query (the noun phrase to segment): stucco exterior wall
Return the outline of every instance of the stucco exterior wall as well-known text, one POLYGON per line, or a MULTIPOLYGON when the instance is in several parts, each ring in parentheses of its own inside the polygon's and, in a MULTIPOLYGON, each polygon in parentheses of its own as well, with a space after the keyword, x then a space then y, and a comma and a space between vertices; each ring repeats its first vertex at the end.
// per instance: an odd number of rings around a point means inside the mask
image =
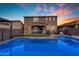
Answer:
POLYGON ((39 24, 40 23, 44 23, 46 25, 44 25, 46 29, 47 30, 48 30, 52 33, 54 30, 56 33, 57 29, 57 16, 33 16, 27 17, 29 16, 25 17, 24 18, 24 35, 28 34, 32 34, 31 31, 32 31, 31 27, 33 26, 33 23, 37 23, 38 26, 39 24), (34 19, 34 18, 38 18, 39 20, 35 22, 34 19))

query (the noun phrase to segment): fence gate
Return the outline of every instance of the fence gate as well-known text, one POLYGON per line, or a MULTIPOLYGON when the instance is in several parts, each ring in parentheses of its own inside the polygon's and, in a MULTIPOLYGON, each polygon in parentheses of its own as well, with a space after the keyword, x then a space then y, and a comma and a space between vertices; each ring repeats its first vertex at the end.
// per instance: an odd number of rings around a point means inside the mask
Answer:
POLYGON ((0 42, 3 41, 10 39, 10 30, 6 29, 0 29, 0 42))

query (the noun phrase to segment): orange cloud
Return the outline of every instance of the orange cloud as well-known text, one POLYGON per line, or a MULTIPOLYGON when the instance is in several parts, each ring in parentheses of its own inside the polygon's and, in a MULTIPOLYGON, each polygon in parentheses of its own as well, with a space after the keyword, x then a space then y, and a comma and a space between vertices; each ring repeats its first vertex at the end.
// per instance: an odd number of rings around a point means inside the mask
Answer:
POLYGON ((79 21, 79 17, 73 17, 71 18, 65 18, 61 20, 58 20, 58 26, 63 24, 75 21, 79 21))
POLYGON ((71 11, 70 9, 66 8, 61 8, 59 9, 53 13, 51 14, 54 15, 61 16, 69 14, 71 11))

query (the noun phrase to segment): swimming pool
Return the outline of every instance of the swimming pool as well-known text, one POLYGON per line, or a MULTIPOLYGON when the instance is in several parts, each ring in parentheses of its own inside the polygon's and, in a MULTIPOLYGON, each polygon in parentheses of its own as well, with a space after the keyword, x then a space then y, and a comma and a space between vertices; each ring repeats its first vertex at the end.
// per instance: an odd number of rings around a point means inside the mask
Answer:
POLYGON ((20 37, 16 38, 10 41, 8 41, 4 43, 0 44, 0 56, 79 56, 79 41, 78 40, 74 40, 76 39, 68 36, 59 36, 55 39, 49 38, 26 38, 22 37, 24 38, 20 37))

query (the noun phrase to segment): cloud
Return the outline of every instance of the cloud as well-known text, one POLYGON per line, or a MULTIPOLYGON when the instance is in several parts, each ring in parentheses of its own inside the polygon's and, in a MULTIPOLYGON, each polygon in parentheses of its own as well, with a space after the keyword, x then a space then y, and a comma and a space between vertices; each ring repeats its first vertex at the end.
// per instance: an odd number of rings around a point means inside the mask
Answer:
POLYGON ((55 11, 55 7, 52 6, 48 7, 47 5, 43 5, 43 8, 42 9, 46 12, 54 12, 55 11))
POLYGON ((60 17, 58 18, 63 18, 63 17, 72 13, 77 10, 79 10, 79 6, 77 6, 79 5, 75 6, 71 4, 72 5, 68 5, 65 7, 66 4, 62 3, 60 3, 58 4, 57 5, 62 8, 59 8, 50 14, 50 15, 54 15, 60 17))
POLYGON ((65 3, 58 3, 58 6, 62 8, 63 7, 65 6, 65 3))
POLYGON ((76 9, 79 10, 79 6, 77 6, 76 9))
POLYGON ((54 8, 53 6, 49 8, 50 13, 51 12, 54 12, 55 10, 55 6, 54 8))
POLYGON ((41 5, 43 6, 38 5, 35 7, 35 11, 41 12, 39 11, 48 12, 54 12, 55 11, 55 7, 51 6, 48 7, 45 3, 44 5, 41 5))
POLYGON ((35 10, 40 12, 42 9, 40 5, 37 5, 35 9, 35 10))
POLYGON ((79 17, 73 17, 69 18, 65 18, 60 20, 58 20, 58 26, 63 24, 68 23, 75 21, 79 21, 79 17))
POLYGON ((53 13, 52 14, 52 15, 63 16, 68 14, 72 12, 73 11, 67 8, 61 8, 57 10, 53 13))
POLYGON ((43 5, 43 9, 46 13, 48 10, 48 9, 47 5, 43 5))

